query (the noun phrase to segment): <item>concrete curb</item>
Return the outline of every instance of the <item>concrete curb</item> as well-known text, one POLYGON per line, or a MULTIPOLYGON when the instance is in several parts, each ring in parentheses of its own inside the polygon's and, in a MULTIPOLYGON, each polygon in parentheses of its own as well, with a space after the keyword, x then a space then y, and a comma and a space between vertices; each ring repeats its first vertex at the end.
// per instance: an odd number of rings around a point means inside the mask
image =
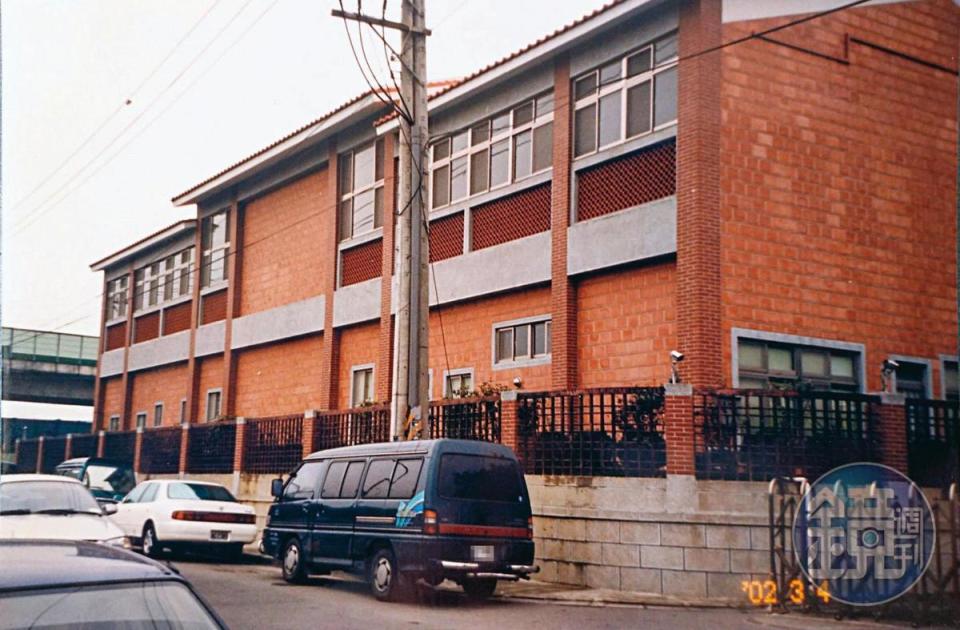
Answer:
POLYGON ((517 583, 501 582, 498 586, 497 594, 500 598, 537 601, 552 601, 562 603, 597 606, 612 605, 656 606, 691 608, 720 608, 753 609, 748 605, 734 601, 699 598, 684 598, 647 593, 616 591, 608 589, 593 589, 531 580, 517 583))

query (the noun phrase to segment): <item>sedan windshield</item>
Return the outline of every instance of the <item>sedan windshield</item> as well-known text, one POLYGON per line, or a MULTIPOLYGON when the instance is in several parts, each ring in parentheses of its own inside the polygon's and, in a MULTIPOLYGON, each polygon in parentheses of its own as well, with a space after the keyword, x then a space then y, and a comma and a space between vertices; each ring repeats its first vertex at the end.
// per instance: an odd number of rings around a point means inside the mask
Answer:
POLYGON ((205 629, 221 627, 184 584, 170 582, 143 582, 102 586, 59 589, 29 590, 0 595, 0 630, 19 628, 112 628, 123 629, 162 628, 205 629))
POLYGON ((215 501, 236 502, 236 500, 226 488, 216 485, 177 482, 169 484, 167 494, 168 498, 179 500, 202 500, 215 501))
POLYGON ((100 508, 88 490, 79 484, 70 482, 35 480, 37 481, 26 481, 8 482, 0 484, 0 515, 39 513, 68 513, 83 512, 101 514, 100 508))

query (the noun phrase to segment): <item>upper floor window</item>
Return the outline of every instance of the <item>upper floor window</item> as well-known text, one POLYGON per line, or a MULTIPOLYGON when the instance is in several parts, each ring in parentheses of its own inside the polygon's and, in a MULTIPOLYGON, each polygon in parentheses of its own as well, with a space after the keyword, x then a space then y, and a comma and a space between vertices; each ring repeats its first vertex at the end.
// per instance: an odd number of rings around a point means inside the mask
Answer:
POLYGON ((677 36, 672 34, 626 56, 612 61, 577 78, 573 84, 575 105, 574 124, 574 156, 579 157, 675 123, 677 115, 677 36))
POLYGON ((552 149, 553 93, 548 92, 493 117, 476 123, 470 128, 435 143, 432 150, 431 173, 432 182, 431 207, 436 209, 480 193, 500 187, 546 169, 552 165, 552 149))
POLYGON ((202 249, 201 272, 201 287, 208 287, 227 280, 228 276, 227 258, 229 254, 230 245, 229 236, 229 213, 224 210, 206 217, 202 221, 201 243, 202 249))
POLYGON ((381 139, 363 147, 340 155, 338 167, 340 195, 339 216, 339 240, 344 240, 370 232, 383 225, 384 190, 384 141, 381 139))
POLYGON ((859 353, 828 348, 742 339, 738 344, 738 370, 740 387, 755 389, 792 389, 802 385, 820 390, 860 392, 858 364, 859 353))
POLYGON ((495 329, 495 363, 516 362, 545 358, 551 354, 551 320, 548 318, 543 320, 500 326, 495 329))
POLYGON ((107 283, 107 321, 126 316, 127 311, 128 287, 128 277, 124 275, 107 283))
POLYGON ((134 310, 139 311, 190 294, 192 287, 193 246, 144 267, 135 272, 134 310))

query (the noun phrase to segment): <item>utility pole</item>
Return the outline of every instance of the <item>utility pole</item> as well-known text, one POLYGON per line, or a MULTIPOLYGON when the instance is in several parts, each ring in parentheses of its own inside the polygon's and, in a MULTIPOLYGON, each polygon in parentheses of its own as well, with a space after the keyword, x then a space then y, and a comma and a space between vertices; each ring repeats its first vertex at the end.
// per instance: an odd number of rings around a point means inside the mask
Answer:
POLYGON ((426 211, 423 203, 425 187, 425 158, 428 136, 426 76, 426 35, 424 0, 402 0, 401 23, 360 14, 334 10, 333 16, 401 30, 400 64, 402 68, 400 90, 401 101, 399 174, 397 206, 399 231, 397 261, 400 284, 395 324, 396 328, 393 372, 392 435, 394 439, 410 439, 417 436, 428 437, 430 432, 428 384, 429 246, 426 211))

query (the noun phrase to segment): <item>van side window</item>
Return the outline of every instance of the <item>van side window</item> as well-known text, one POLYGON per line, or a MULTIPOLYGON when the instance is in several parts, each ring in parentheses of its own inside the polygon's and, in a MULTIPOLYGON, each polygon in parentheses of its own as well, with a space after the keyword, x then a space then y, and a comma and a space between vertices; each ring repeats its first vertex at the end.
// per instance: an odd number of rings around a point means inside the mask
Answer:
POLYGON ((322 487, 321 498, 337 498, 340 493, 340 489, 347 466, 347 462, 335 462, 330 465, 327 472, 325 480, 322 487))
POLYGON ((395 463, 394 459, 383 459, 379 460, 373 460, 369 465, 366 477, 364 482, 362 496, 365 498, 386 498, 388 494, 392 475, 395 463))
POLYGON ((364 467, 364 462, 359 461, 349 463, 344 479, 340 495, 341 498, 352 498, 356 497, 364 467))
POLYGON ((389 498, 407 499, 412 497, 416 488, 423 461, 420 457, 416 459, 404 459, 398 460, 393 475, 391 485, 389 492, 389 498))
POLYGON ((283 500, 295 500, 312 498, 314 490, 318 483, 323 467, 323 462, 306 462, 291 476, 284 489, 283 500))

